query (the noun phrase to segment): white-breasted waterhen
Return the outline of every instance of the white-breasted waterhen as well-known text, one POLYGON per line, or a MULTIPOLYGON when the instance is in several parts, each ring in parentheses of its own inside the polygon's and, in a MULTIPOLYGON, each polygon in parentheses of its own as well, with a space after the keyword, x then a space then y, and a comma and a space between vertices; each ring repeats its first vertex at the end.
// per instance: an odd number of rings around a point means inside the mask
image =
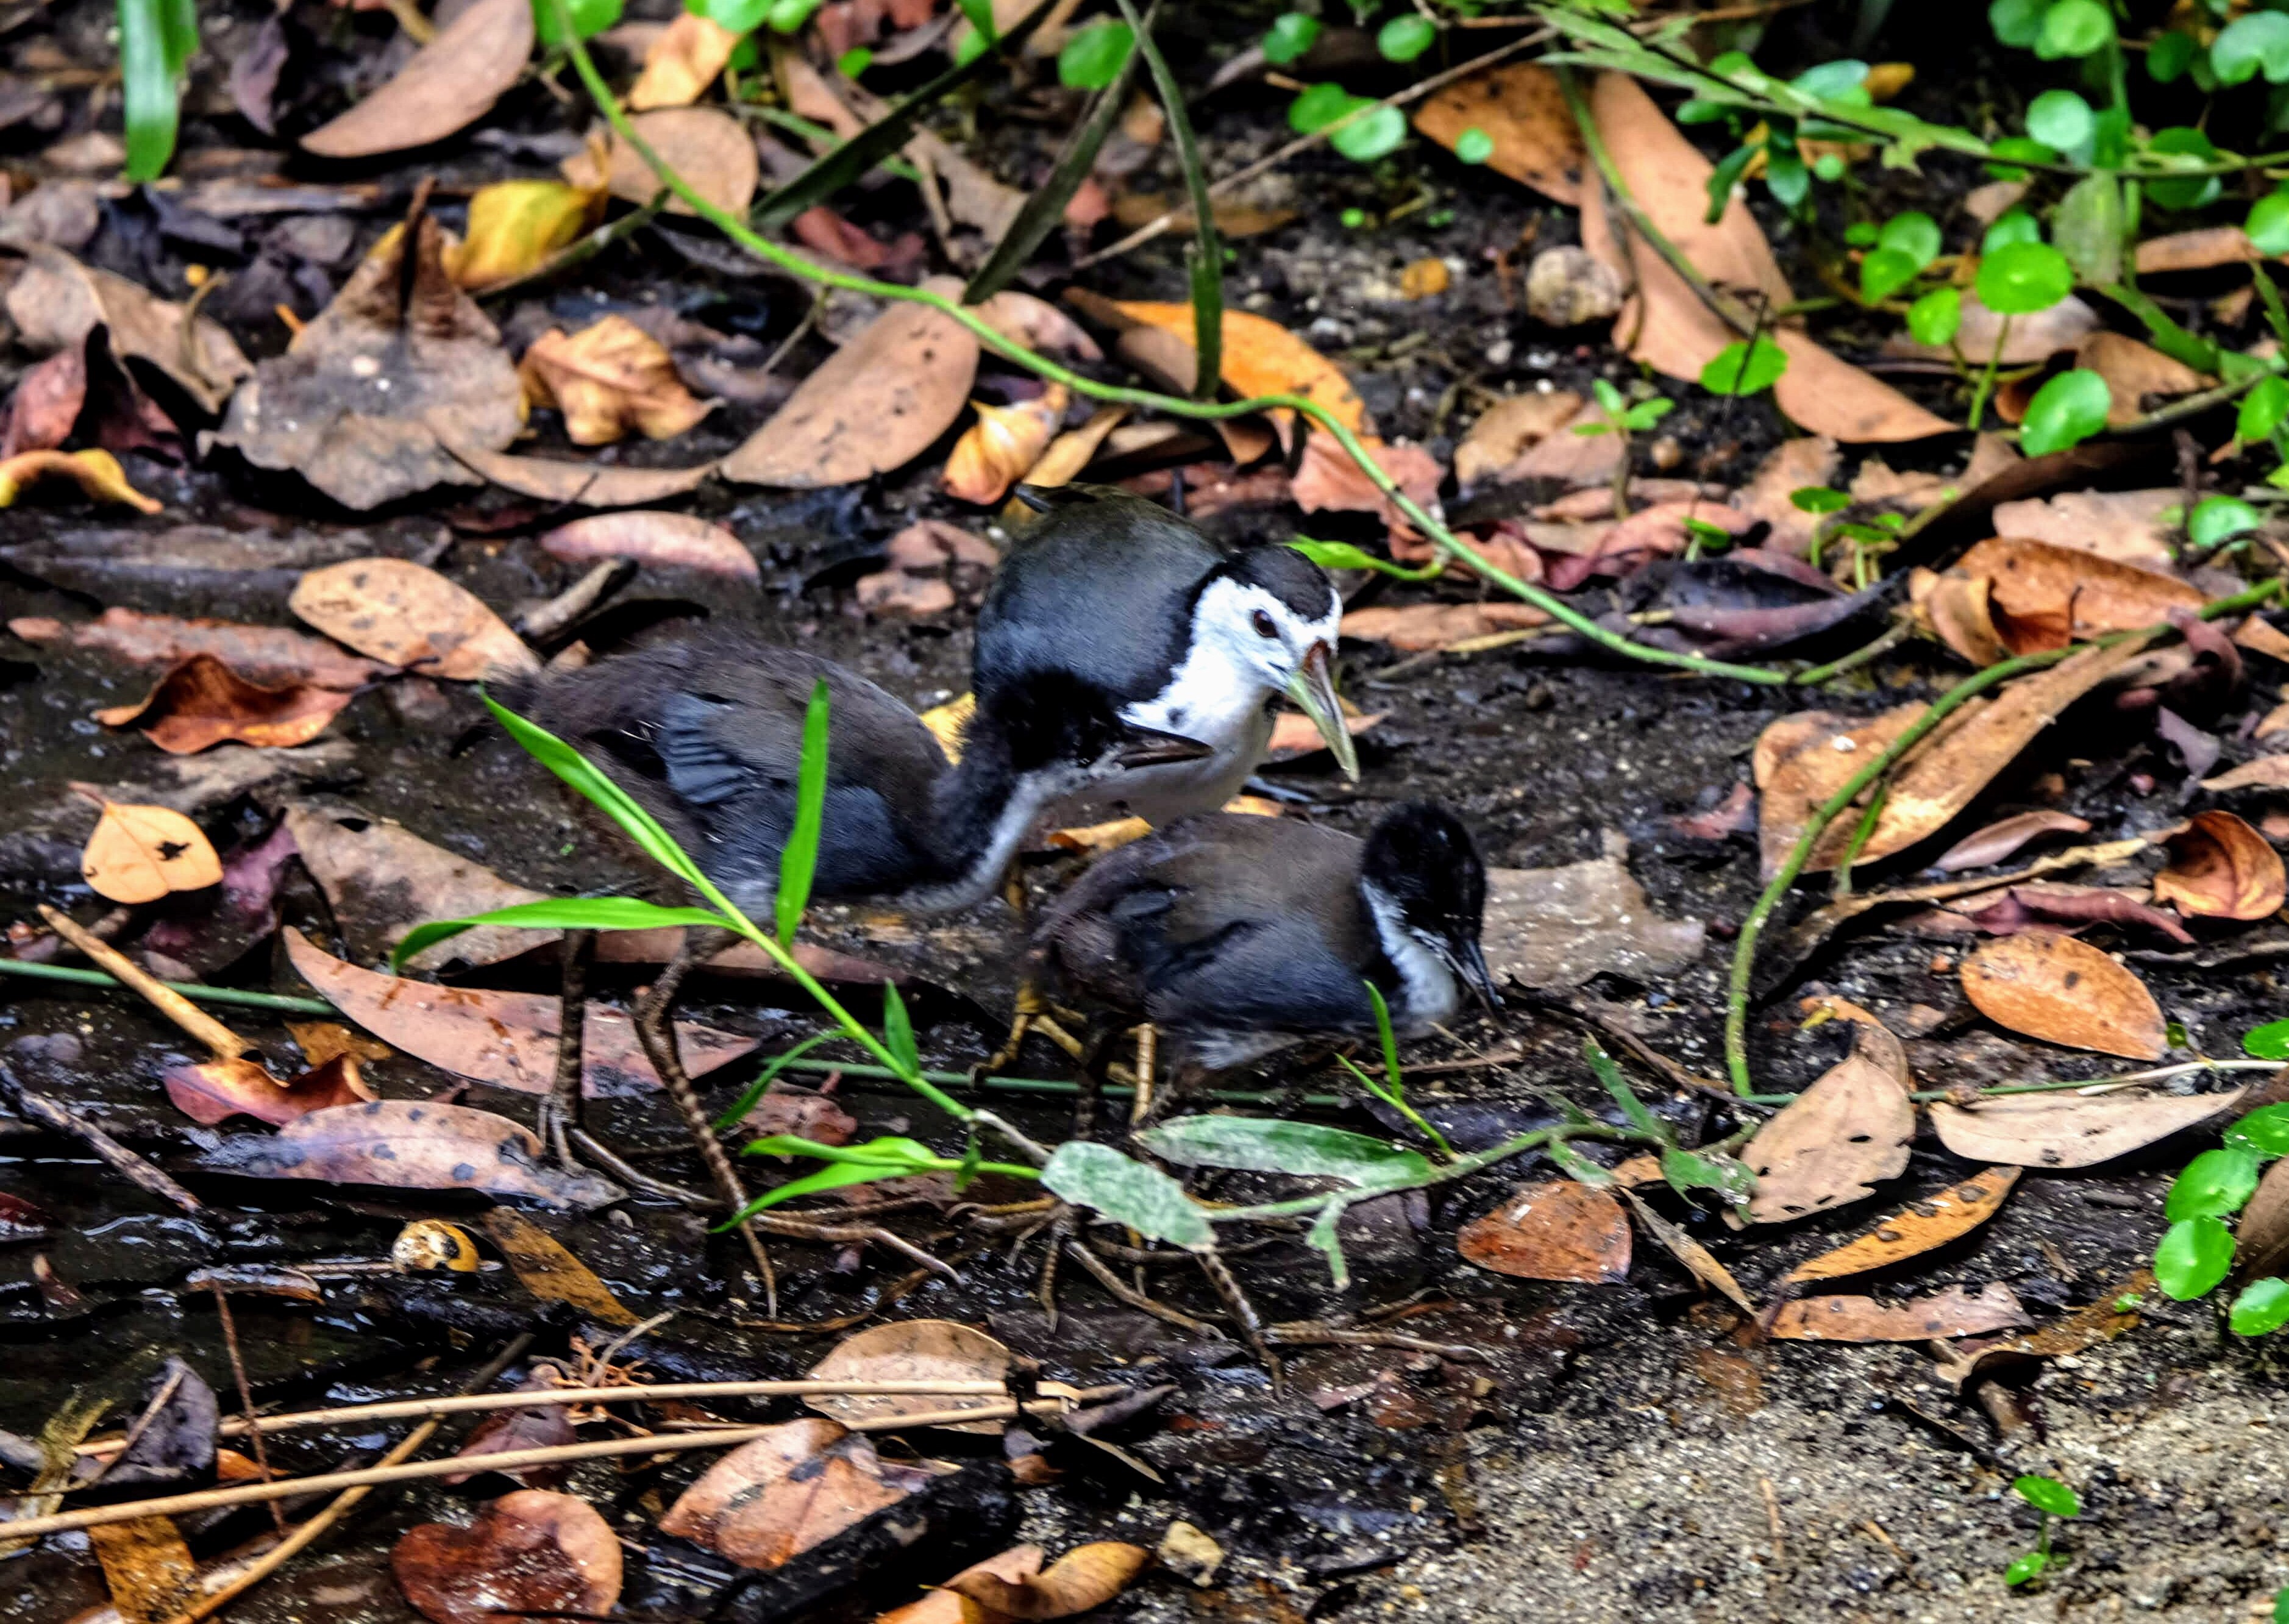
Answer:
POLYGON ((1156 1028, 1176 1045, 1178 1075, 1228 1070, 1311 1039, 1376 1039, 1378 1031, 1367 983, 1383 994, 1396 1033, 1415 1036, 1455 1015, 1467 989, 1493 1004, 1498 996, 1479 946, 1486 890, 1485 870, 1470 833, 1453 812, 1430 803, 1406 803, 1385 814, 1364 840, 1296 820, 1224 814, 1189 816, 1104 857, 1044 914, 1034 943, 1067 984, 1156 1028))
POLYGON ((977 620, 972 682, 981 709, 993 707, 1002 694, 1055 673, 1105 696, 1127 722, 1206 743, 1212 753, 1192 761, 1138 766, 1095 781, 1057 807, 1061 821, 1135 815, 1154 823, 1222 807, 1266 755, 1272 726, 1271 703, 1284 694, 1312 719, 1349 778, 1359 777, 1357 753, 1345 725, 1332 676, 1342 602, 1328 574, 1288 545, 1265 544, 1230 548, 1159 505, 1114 488, 1078 484, 1048 491, 1020 486, 1017 494, 1043 515, 1013 544, 991 582, 977 620))

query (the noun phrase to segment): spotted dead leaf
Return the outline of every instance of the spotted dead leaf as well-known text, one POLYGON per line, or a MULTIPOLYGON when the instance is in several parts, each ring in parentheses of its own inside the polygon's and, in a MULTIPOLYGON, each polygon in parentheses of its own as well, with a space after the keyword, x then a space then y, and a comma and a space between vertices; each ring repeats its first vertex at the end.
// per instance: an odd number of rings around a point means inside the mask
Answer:
POLYGON ((227 1138, 202 1159, 206 1169, 251 1177, 294 1179, 423 1190, 458 1190, 530 1198, 553 1206, 590 1207, 619 1198, 618 1188, 594 1175, 564 1173, 543 1165, 541 1143, 531 1132, 508 1118, 467 1107, 419 1101, 381 1101, 314 1111, 283 1126, 275 1136, 227 1138))
MULTIPOLYGON (((666 107, 634 115, 630 123, 668 168, 672 169, 704 199, 727 212, 744 216, 755 194, 762 171, 755 141, 732 115, 712 107, 666 107)), ((601 165, 593 152, 583 152, 563 161, 559 171, 577 187, 602 187, 616 198, 642 205, 666 188, 665 180, 634 148, 614 133, 601 165)), ((691 216, 697 212, 681 198, 671 195, 665 208, 667 213, 691 216)))
POLYGON ((140 702, 96 711, 96 719, 107 727, 139 729, 159 748, 171 754, 192 754, 227 740, 267 748, 291 748, 314 739, 355 696, 350 692, 312 685, 264 686, 248 681, 212 654, 199 653, 172 666, 140 702))
POLYGON ((324 567, 304 574, 289 598, 289 609, 305 623, 368 657, 431 676, 472 681, 538 670, 538 660, 498 617, 473 594, 435 571, 407 560, 371 557, 324 567))
POLYGON ((250 681, 268 684, 302 683, 353 691, 388 673, 388 666, 346 653, 328 641, 288 628, 247 625, 209 618, 188 619, 113 607, 93 620, 68 623, 48 617, 20 617, 7 622, 9 632, 30 643, 58 643, 99 651, 133 665, 171 666, 199 654, 212 655, 250 681))
POLYGON ((181 304, 164 299, 124 276, 81 264, 58 248, 40 243, 27 250, 22 268, 5 293, 4 306, 22 346, 38 354, 84 346, 97 325, 106 328, 111 354, 163 372, 207 413, 220 412, 235 387, 255 370, 225 327, 181 304))
POLYGON ((200 1572, 182 1535, 171 1518, 150 1517, 89 1529, 87 1534, 112 1599, 114 1615, 128 1624, 154 1624, 171 1619, 202 1596, 200 1572))
POLYGON ((1984 943, 1965 959, 1959 975, 1967 998, 1981 1013, 2006 1029, 2046 1041, 2134 1059, 2158 1060, 2166 1052, 2162 1015, 2150 992, 2138 977, 2100 950, 2072 937, 2044 932, 2028 932, 1984 943))
POLYGON ((2072 547, 2022 538, 1998 537, 1976 544, 1959 559, 1950 573, 1988 580, 1993 622, 2005 646, 2014 654, 2047 650, 2110 633, 2158 625, 2174 609, 2197 609, 2205 600, 2200 589, 2177 577, 2072 547))
POLYGON ((483 1225, 521 1283, 538 1300, 568 1303, 584 1316, 602 1324, 624 1327, 637 1324, 637 1318, 577 1255, 541 1228, 507 1207, 494 1206, 483 1214, 483 1225))
POLYGON ((626 96, 626 105, 634 112, 688 106, 696 101, 719 76, 744 35, 731 30, 699 13, 682 10, 654 40, 646 51, 642 72, 626 96))
POLYGON ((2017 1166, 1986 1167, 1973 1177, 1951 1185, 1880 1221, 1865 1234, 1798 1265, 1784 1278, 1790 1283, 1838 1278, 1886 1268, 1946 1244, 1978 1227, 1994 1214, 2021 1174, 2017 1166))
POLYGON ((1997 1281, 1975 1294, 1956 1286, 1929 1297, 1899 1302, 1883 1302, 1865 1296, 1827 1296, 1799 1299, 1783 1305, 1768 1333, 1776 1340, 1806 1340, 1853 1342, 1914 1341, 1980 1335, 2030 1325, 2032 1320, 2009 1287, 1997 1281))
POLYGON ((2001 864, 2031 841, 2049 833, 2085 833, 2092 828, 2089 821, 2061 811, 2039 809, 2005 817, 1966 837, 1942 855, 1934 865, 1942 872, 1954 872, 2001 864))
POLYGON ((418 1220, 406 1224, 392 1245, 391 1261, 401 1268, 418 1270, 442 1270, 452 1272, 475 1273, 482 1268, 482 1260, 469 1234, 457 1226, 440 1220, 418 1220))
POLYGON ((2181 1096, 2139 1089, 2087 1095, 2065 1092, 1989 1097, 1968 1108, 1939 1102, 1930 1107, 1934 1128, 1948 1150, 1968 1159, 2026 1166, 2073 1169, 2110 1160, 2209 1119, 2234 1107, 2245 1089, 2181 1096))
POLYGON ((716 472, 713 462, 686 468, 646 468, 573 462, 562 459, 517 456, 445 441, 450 454, 483 479, 509 490, 554 504, 599 508, 637 507, 667 500, 697 489, 716 472))
POLYGON ((530 0, 476 0, 423 47, 387 82, 349 110, 300 139, 303 149, 321 156, 341 159, 367 157, 424 146, 443 139, 483 116, 521 76, 532 50, 536 29, 530 0))
POLYGON ((1757 1186, 1745 1211, 1752 1222, 1788 1222, 1859 1200, 1906 1168, 1916 1124, 1906 1055, 1896 1039, 1878 1024, 1856 1023, 1854 1050, 1760 1129, 1741 1155, 1757 1176, 1757 1186))
POLYGON ((469 1528, 434 1523, 418 1524, 401 1537, 392 1552, 391 1569, 407 1600, 434 1624, 497 1624, 505 1616, 602 1618, 615 1611, 623 1583, 622 1549, 610 1526, 594 1509, 575 1496, 540 1490, 518 1490, 487 1504, 469 1528))
POLYGON ((371 1089, 363 1082, 355 1059, 342 1054, 282 1084, 257 1062, 239 1057, 171 1066, 162 1076, 170 1102, 193 1120, 210 1126, 241 1114, 279 1126, 315 1111, 363 1103, 374 1098, 371 1089))
POLYGON ((2172 904, 2184 915, 2250 920, 2269 917, 2282 907, 2289 883, 2281 856, 2258 831, 2229 811, 2209 810, 2194 815, 2186 826, 2168 838, 2171 861, 2153 880, 2155 900, 2172 904))
POLYGON ((100 819, 82 854, 81 876, 96 894, 114 902, 134 904, 156 901, 174 892, 197 890, 221 883, 221 861, 203 832, 186 815, 164 807, 104 801, 100 819))
POLYGON ((92 449, 68 452, 52 450, 21 451, 0 462, 0 507, 12 506, 27 487, 62 480, 76 483, 89 499, 127 506, 147 513, 158 513, 164 505, 133 489, 116 458, 106 450, 92 449))
POLYGON ((550 556, 575 563, 607 558, 626 558, 658 568, 683 569, 751 581, 761 578, 756 558, 728 527, 689 514, 662 510, 639 510, 590 516, 559 526, 541 537, 543 548, 550 556))
POLYGON ((1567 1178, 1521 1185, 1494 1209, 1464 1226, 1457 1237, 1457 1249, 1465 1259, 1486 1270, 1517 1278, 1598 1284, 1616 1284, 1626 1278, 1631 1256, 1631 1232, 1620 1203, 1610 1193, 1567 1178))
POLYGON ((887 309, 803 380, 776 414, 722 465, 724 476, 738 482, 794 489, 810 489, 847 484, 905 466, 936 442, 961 413, 976 374, 980 346, 972 333, 937 311, 914 304, 897 304, 887 309))
POLYGON ((863 1435, 849 1435, 839 1423, 821 1419, 790 1422, 735 1451, 720 1461, 682 1495, 659 1524, 663 1532, 692 1540, 745 1567, 770 1570, 901 1500, 936 1476, 925 1469, 882 1461, 863 1435))
POLYGON ((444 264, 444 231, 427 213, 384 236, 359 264, 331 303, 294 337, 284 354, 263 361, 234 396, 216 439, 260 468, 294 474, 347 507, 362 511, 448 484, 475 485, 479 479, 445 449, 448 443, 498 451, 523 429, 522 391, 494 325, 451 278, 444 264))
MULTIPOLYGON (((956 1321, 927 1319, 885 1323, 846 1337, 807 1373, 811 1379, 857 1381, 947 1380, 998 1381, 1007 1376, 1011 1362, 1009 1350, 993 1337, 956 1321)), ((964 1399, 946 1395, 813 1395, 805 1399, 806 1405, 842 1423, 873 1418, 923 1413, 992 1402, 985 1398, 964 1399)), ((957 1429, 992 1434, 1005 1431, 1005 1421, 985 1421, 961 1424, 957 1429)))
POLYGON ((988 1614, 1017 1620, 1049 1620, 1066 1618, 1105 1605, 1120 1595, 1152 1558, 1146 1548, 1122 1542, 1103 1540, 1075 1548, 1040 1572, 1012 1580, 982 1564, 949 1580, 945 1588, 985 1609, 988 1614))
POLYGON ((447 256, 448 267, 457 284, 475 290, 522 276, 538 268, 600 220, 605 196, 601 190, 585 190, 557 180, 518 179, 494 183, 479 188, 469 200, 465 240, 447 256))
POLYGON ((1495 172, 1532 187, 1561 204, 1581 206, 1587 152, 1555 72, 1537 63, 1501 65, 1460 80, 1424 100, 1414 115, 1414 127, 1421 133, 1452 152, 1464 131, 1477 130, 1491 140, 1492 150, 1483 162, 1495 172))
POLYGON ((975 402, 976 422, 956 441, 941 479, 941 488, 959 500, 986 506, 997 504, 1041 458, 1065 415, 1070 394, 1063 385, 1052 384, 1038 397, 1003 408, 975 402))
POLYGON ((530 405, 555 408, 563 414, 568 439, 582 446, 609 444, 634 431, 654 440, 671 439, 692 427, 711 411, 713 403, 698 400, 684 386, 664 345, 623 315, 609 314, 572 335, 553 328, 532 342, 519 364, 518 373, 530 405))

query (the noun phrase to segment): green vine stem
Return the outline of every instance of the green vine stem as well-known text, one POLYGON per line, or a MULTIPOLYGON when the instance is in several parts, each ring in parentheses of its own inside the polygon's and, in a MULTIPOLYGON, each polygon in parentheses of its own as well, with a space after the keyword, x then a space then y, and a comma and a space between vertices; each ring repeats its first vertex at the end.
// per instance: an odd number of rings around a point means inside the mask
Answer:
MULTIPOLYGON (((1727 1074, 1736 1095, 1749 1098, 1754 1093, 1748 1066, 1745 1033, 1756 944, 1779 901, 1799 876, 1826 827, 1949 715, 1975 696, 2027 673, 2054 665, 2086 649, 2114 647, 2131 640, 2166 634, 2174 629, 2166 625, 2117 633, 2059 649, 2040 651, 2002 661, 1972 675, 1934 701, 1914 722, 1814 810, 1785 861, 1763 890, 1740 929, 1730 972, 1724 1041, 1727 1074)), ((2197 613, 2205 620, 2254 609, 2279 596, 2289 582, 2275 579, 2204 606, 2197 613)))

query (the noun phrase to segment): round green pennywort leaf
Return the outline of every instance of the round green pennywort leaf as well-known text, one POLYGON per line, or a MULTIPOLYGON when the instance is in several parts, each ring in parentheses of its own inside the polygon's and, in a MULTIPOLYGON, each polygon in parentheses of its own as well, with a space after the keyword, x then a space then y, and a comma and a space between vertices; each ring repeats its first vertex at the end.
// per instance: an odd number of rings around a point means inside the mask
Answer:
POLYGON ((1310 86, 1297 96, 1288 109, 1288 123, 1297 133, 1309 134, 1317 131, 1352 109, 1360 100, 1337 84, 1321 84, 1310 86))
POLYGON ((2013 1489, 2023 1500, 2039 1510, 2058 1517, 2074 1517, 2081 1514, 2079 1499, 2069 1486, 2052 1477, 2037 1475, 2022 1475, 2014 1481, 2013 1489))
POLYGON ((2196 1157, 2181 1174, 2165 1198, 2165 1216, 2173 1222, 2204 1217, 2222 1218, 2240 1210, 2257 1189, 2260 1159, 2253 1150, 2229 1147, 2207 1150, 2196 1157))
POLYGON ((1703 388, 1719 395, 1733 396, 1752 394, 1770 387, 1787 370, 1787 354, 1770 338, 1759 333, 1753 346, 1740 339, 1729 344, 1703 367, 1699 379, 1703 388))
POLYGON ((1861 291, 1862 299, 1871 305, 1887 298, 1913 281, 1920 268, 1910 255, 1893 248, 1878 248, 1865 257, 1861 265, 1861 291))
POLYGON ((1134 45, 1134 32, 1127 22, 1105 21, 1090 25, 1074 33, 1058 54, 1058 81, 1068 89, 1092 91, 1104 89, 1118 77, 1134 45))
POLYGON ((2032 47, 2039 36, 2048 0, 1992 0, 1988 12, 1990 26, 1998 40, 2005 44, 2023 49, 2032 47))
POLYGON ((2157 83, 2169 84, 2184 74, 2202 47, 2193 36, 2181 31, 2173 30, 2158 36, 2151 44, 2147 53, 2147 66, 2149 76, 2157 83))
POLYGON ((2253 10, 2228 24, 2211 44, 2210 55, 2211 68, 2221 84, 2239 84, 2262 72, 2269 84, 2289 83, 2289 16, 2275 11, 2253 10))
MULTIPOLYGON (((2250 1337, 2267 1334, 2289 1324, 2289 1281, 2276 1277, 2252 1282, 2236 1298, 2229 1311, 2229 1326, 2235 1334, 2250 1337)), ((2284 1591, 2284 1598, 2289 1600, 2289 1591, 2284 1591)))
POLYGON ((2275 1061, 2289 1061, 2289 1019, 2264 1024, 2248 1032, 2243 1039, 2244 1051, 2253 1058, 2275 1061))
POLYGON ((1808 486, 1791 490, 1790 498, 1792 506, 1800 511, 1818 514, 1825 514, 1841 511, 1851 505, 1852 498, 1847 492, 1827 486, 1808 486))
POLYGON ((2111 402, 2110 392, 2103 378, 2094 371, 2079 369, 2058 375, 2044 384, 2030 402, 2021 431, 2021 447, 2027 456, 2038 456, 2071 447, 2103 429, 2111 402))
POLYGON ((1472 126, 1463 131, 1456 139, 1454 149, 1455 155, 1464 163, 1475 164, 1483 163, 1494 155, 1495 144, 1490 135, 1481 128, 1472 126))
POLYGON ((1936 289, 1921 296, 1911 305, 1906 316, 1909 331, 1918 343, 1942 346, 1952 339, 1960 323, 1961 302, 1959 291, 1952 286, 1936 289))
POLYGON ((1273 65, 1281 66, 1293 62, 1308 52, 1320 36, 1322 26, 1317 18, 1292 11, 1276 18, 1262 41, 1262 48, 1265 60, 1273 65))
POLYGON ((2245 230, 2252 244, 2259 252, 2269 255, 2289 254, 2289 188, 2277 188, 2253 203, 2245 221, 2245 230))
POLYGON ((1846 172, 1845 161, 1833 151, 1824 151, 1816 157, 1812 165, 1813 174, 1824 182, 1832 183, 1841 179, 1846 172))
POLYGON ((1437 40, 1438 29, 1433 22, 1418 13, 1408 12, 1393 18, 1381 28, 1376 36, 1376 46, 1379 53, 1386 60, 1396 62, 1410 62, 1424 54, 1437 40))
POLYGON ((2035 216, 2026 209, 2014 207, 1999 216, 1990 225, 1982 237, 1982 253, 1991 253, 1998 249, 2018 243, 2034 243, 2041 241, 2041 227, 2035 216))
POLYGON ((2116 33, 2112 13, 2098 0, 2054 0, 2042 17, 2040 28, 2033 45, 2037 55, 2048 60, 2089 56, 2112 42, 2116 33))
MULTIPOLYGON (((687 10, 705 17, 732 34, 746 34, 762 26, 770 7, 770 0, 687 0, 687 10)), ((554 10, 551 6, 543 5, 536 10, 554 10)))
POLYGON ((1340 223, 1347 229, 1359 229, 1368 224, 1368 217, 1365 211, 1355 206, 1344 209, 1339 217, 1340 223))
POLYGON ((2262 444, 2289 416, 2289 382, 2277 376, 2268 376, 2256 384, 2244 398, 2237 419, 2236 437, 2245 445, 2262 444))
POLYGON ((2227 1146, 2245 1148, 2263 1158, 2289 1156, 2289 1104, 2278 1103, 2258 1108, 2230 1125, 2222 1134, 2227 1146))
MULTIPOLYGON (((578 38, 585 40, 618 24, 623 12, 623 0, 571 0, 569 6, 573 29, 578 38)), ((556 22, 555 7, 546 0, 540 0, 533 6, 537 36, 542 44, 554 46, 563 43, 556 22)))
POLYGON ((1879 228, 1873 221, 1858 220, 1846 227, 1844 233, 1844 240, 1848 246, 1863 249, 1877 246, 1880 240, 1879 228))
POLYGON ((1928 266, 1940 251, 1942 241, 1938 226, 1928 214, 1918 211, 1906 211, 1894 216, 1885 223, 1876 240, 1879 248, 1902 253, 1914 261, 1918 271, 1928 266))
POLYGON ((2071 265, 2056 249, 2038 242, 2017 242, 2006 244, 1983 255, 1975 278, 1975 291, 1982 303, 1998 314, 2030 314, 2050 308, 2066 298, 2072 290, 2074 279, 2071 265))
POLYGON ((1338 152, 1357 162, 1368 163, 1391 154, 1405 141, 1408 128, 1405 115, 1397 107, 1383 106, 1338 128, 1329 138, 1330 145, 1338 152))
MULTIPOLYGON (((2205 206, 2221 194, 2221 184, 2216 175, 2197 175, 2180 178, 2153 177, 2143 181, 2145 192, 2159 207, 2173 210, 2189 210, 2205 206)), ((2151 156, 2181 158, 2195 163, 2217 163, 2221 155, 2205 132, 2193 127, 2179 126, 2159 130, 2148 140, 2146 151, 2151 156)))
POLYGON ((2198 502, 2187 520, 2189 538, 2197 546, 2212 546, 2233 537, 2258 529, 2263 521, 2254 508, 2238 498, 2224 495, 2211 495, 2198 502))
POLYGON ((2190 1301, 2205 1295, 2221 1283, 2231 1270, 2235 1249, 2234 1234, 2215 1217, 2198 1217, 2172 1223, 2157 1246, 2153 1264, 2157 1283, 2166 1295, 2176 1301, 2190 1301))
POLYGON ((2028 107, 2027 129, 2030 136, 2063 152, 2079 147, 2095 133, 2095 116, 2087 101, 2071 90, 2055 89, 2038 94, 2028 107))
POLYGON ((2049 1564, 2049 1557, 2041 1550, 2030 1550, 2015 1558, 2004 1571, 2003 1580, 2006 1586, 2016 1588, 2040 1576, 2049 1564))

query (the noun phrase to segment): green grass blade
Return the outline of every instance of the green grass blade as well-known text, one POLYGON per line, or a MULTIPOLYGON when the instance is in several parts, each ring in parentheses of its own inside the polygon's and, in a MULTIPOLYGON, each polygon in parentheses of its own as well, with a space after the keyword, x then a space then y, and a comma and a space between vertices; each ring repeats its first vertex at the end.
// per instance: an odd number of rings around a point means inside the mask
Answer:
POLYGON ((1192 394, 1205 400, 1216 395, 1220 382, 1224 252, 1215 224, 1208 184, 1181 88, 1131 0, 1118 0, 1120 11, 1136 34, 1137 50, 1150 70, 1166 115, 1170 140, 1184 174, 1194 219, 1195 240, 1191 253, 1190 276, 1198 363, 1192 394))
POLYGON ((1633 1126, 1657 1138, 1665 1144, 1671 1142, 1668 1131, 1644 1104, 1611 1057, 1593 1038, 1584 1040, 1583 1055, 1588 1064, 1633 1126))
POLYGON ((795 178, 757 202, 749 218, 755 231, 773 231, 834 194, 901 149, 921 115, 955 91, 982 75, 1001 58, 1012 54, 1046 14, 1050 0, 1040 0, 1025 18, 969 62, 953 67, 894 105, 879 122, 822 155, 795 178))
POLYGON ((829 757, 829 690, 825 678, 817 681, 806 709, 802 756, 798 771, 796 808, 788 840, 782 852, 779 882, 775 898, 776 929, 781 943, 791 943, 810 896, 822 832, 829 757))
POLYGON ((175 63, 179 29, 173 20, 174 0, 117 0, 124 119, 127 157, 124 174, 132 182, 156 180, 166 169, 178 140, 179 70, 175 63))
MULTIPOLYGON (((1031 195, 986 261, 963 291, 963 303, 977 304, 1005 288, 1062 220, 1065 207, 1090 171, 1097 155, 1125 108, 1143 59, 1141 53, 1132 49, 1114 81, 1097 94, 1069 139, 1047 180, 1031 195)), ((1148 28, 1160 8, 1156 0, 1144 17, 1148 28)))
POLYGON ((887 981, 882 983, 884 1006, 883 1026, 885 1045, 898 1064, 914 1072, 920 1070, 920 1056, 910 1015, 896 984, 887 981))
POLYGON ((817 1034, 772 1059, 754 1081, 714 1123, 714 1132, 722 1133, 738 1125, 759 1103, 773 1083, 787 1066, 801 1059, 813 1047, 843 1034, 828 1031, 817 1034))
POLYGON ((701 879, 696 864, 648 812, 565 741, 503 706, 481 689, 485 704, 514 740, 534 758, 615 820, 647 854, 686 880, 698 886, 701 879))
POLYGON ((632 930, 674 927, 729 927, 730 920, 709 909, 666 907, 636 898, 619 896, 554 898, 508 906, 475 916, 425 923, 413 928, 393 947, 389 961, 392 971, 401 973, 407 961, 427 949, 478 926, 500 926, 530 929, 632 930))

